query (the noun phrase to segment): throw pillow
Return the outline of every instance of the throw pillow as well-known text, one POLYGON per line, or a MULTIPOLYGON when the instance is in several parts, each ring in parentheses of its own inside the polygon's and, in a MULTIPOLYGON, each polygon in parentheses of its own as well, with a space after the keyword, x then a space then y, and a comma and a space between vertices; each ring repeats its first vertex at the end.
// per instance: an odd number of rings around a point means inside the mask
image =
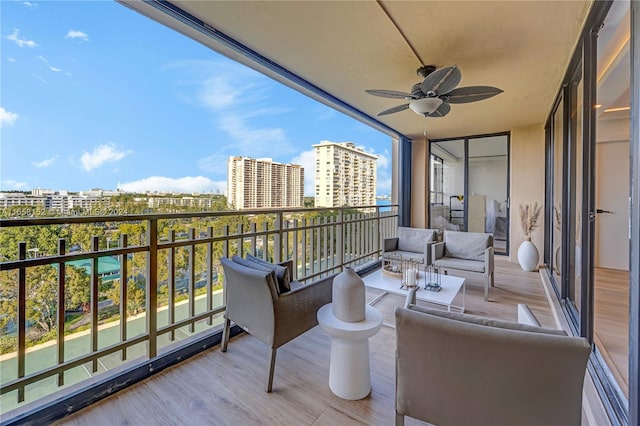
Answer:
POLYGON ((270 263, 254 256, 247 254, 246 259, 262 266, 274 269, 276 274, 277 281, 280 288, 280 293, 284 293, 290 291, 290 281, 289 272, 288 268, 280 265, 270 263))
POLYGON ((268 272, 271 276, 272 280, 275 284, 275 289, 278 295, 280 295, 280 287, 277 280, 275 268, 270 268, 259 264, 238 256, 232 256, 232 261, 242 266, 263 272, 268 272))

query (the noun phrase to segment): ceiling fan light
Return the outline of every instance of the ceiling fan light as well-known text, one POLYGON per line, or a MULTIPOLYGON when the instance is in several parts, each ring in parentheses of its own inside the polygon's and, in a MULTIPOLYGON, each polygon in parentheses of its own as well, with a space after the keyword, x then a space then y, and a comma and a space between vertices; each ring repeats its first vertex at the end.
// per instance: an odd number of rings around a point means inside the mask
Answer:
POLYGON ((433 112, 443 103, 442 99, 435 97, 425 97, 427 98, 416 99, 409 103, 409 108, 419 115, 425 115, 429 114, 433 112))

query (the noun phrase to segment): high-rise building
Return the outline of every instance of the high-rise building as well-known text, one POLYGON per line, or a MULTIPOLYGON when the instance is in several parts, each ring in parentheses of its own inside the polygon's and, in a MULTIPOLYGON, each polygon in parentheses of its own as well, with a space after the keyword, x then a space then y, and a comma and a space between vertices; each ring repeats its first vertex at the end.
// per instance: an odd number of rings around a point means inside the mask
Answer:
POLYGON ((269 159, 255 159, 247 157, 230 157, 228 161, 227 200, 231 207, 239 210, 248 209, 275 208, 304 207, 304 169, 301 165, 276 163, 269 159))
POLYGON ((376 204, 377 156, 358 148, 351 142, 345 142, 339 143, 327 141, 323 141, 313 146, 315 151, 315 207, 364 206, 372 206, 376 204))

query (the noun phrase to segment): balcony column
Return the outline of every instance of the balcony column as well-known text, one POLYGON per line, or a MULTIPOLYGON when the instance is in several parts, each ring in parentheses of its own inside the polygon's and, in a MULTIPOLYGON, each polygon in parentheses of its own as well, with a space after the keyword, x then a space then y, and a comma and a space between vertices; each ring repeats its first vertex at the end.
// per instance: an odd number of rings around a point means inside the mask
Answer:
POLYGON ((398 226, 411 226, 411 190, 412 168, 412 147, 410 139, 401 136, 398 141, 399 148, 398 150, 399 164, 397 178, 399 182, 398 189, 398 226))

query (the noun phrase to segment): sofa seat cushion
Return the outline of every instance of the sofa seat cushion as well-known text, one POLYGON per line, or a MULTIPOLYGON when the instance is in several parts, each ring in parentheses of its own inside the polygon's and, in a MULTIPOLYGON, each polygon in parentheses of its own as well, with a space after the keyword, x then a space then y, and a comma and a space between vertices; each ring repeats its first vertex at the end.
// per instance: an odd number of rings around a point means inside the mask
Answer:
POLYGON ((426 243, 434 241, 434 230, 430 229, 399 227, 398 230, 398 250, 410 252, 424 252, 425 250, 426 243))
POLYGON ((491 239, 490 234, 480 233, 475 233, 451 231, 445 231, 444 237, 445 245, 445 256, 461 259, 480 261, 484 261, 484 254, 486 250, 491 244, 491 239))
POLYGON ((424 253, 422 252, 415 252, 399 250, 384 253, 387 255, 398 256, 402 256, 403 261, 404 260, 409 259, 414 259, 421 263, 424 263, 425 259, 424 258, 424 253))
POLYGON ((438 267, 455 269, 468 271, 475 272, 484 273, 485 269, 485 265, 483 261, 480 261, 461 259, 447 257, 443 257, 436 260, 433 264, 438 267))

